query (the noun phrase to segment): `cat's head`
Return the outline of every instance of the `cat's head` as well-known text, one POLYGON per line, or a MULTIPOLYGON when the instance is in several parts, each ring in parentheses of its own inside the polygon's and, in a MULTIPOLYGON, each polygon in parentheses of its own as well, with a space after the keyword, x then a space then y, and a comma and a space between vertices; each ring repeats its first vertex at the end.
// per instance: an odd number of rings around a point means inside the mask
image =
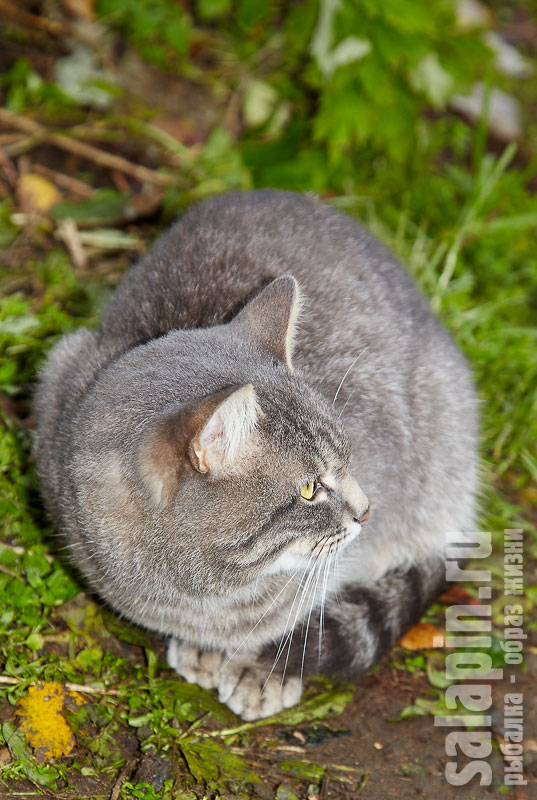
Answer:
POLYGON ((293 372, 292 353, 301 296, 295 279, 287 276, 274 280, 221 331, 230 342, 248 342, 250 355, 254 346, 256 364, 251 382, 230 386, 197 402, 169 409, 147 427, 139 452, 139 468, 160 528, 165 534, 168 547, 178 552, 178 562, 188 567, 189 583, 193 591, 223 592, 254 580, 258 575, 303 568, 338 551, 359 534, 370 513, 367 498, 349 471, 350 445, 336 414, 323 397, 293 372))

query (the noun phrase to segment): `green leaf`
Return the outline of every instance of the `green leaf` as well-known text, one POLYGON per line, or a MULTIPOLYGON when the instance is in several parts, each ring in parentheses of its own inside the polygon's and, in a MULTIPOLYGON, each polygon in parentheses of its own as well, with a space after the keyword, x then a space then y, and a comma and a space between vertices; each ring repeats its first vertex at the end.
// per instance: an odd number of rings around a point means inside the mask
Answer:
POLYGON ((2 723, 2 736, 10 751, 14 758, 31 757, 31 752, 26 742, 24 735, 18 732, 15 726, 8 722, 2 723))
POLYGON ((209 20, 217 19, 227 14, 231 9, 231 0, 198 0, 197 7, 199 13, 202 19, 209 20))
POLYGON ((278 94, 272 86, 264 81, 256 80, 252 80, 248 85, 243 98, 243 105, 242 109, 244 120, 247 126, 251 127, 255 127, 264 123, 268 120, 274 110, 278 98, 278 94))
POLYGON ((286 784, 280 784, 276 791, 275 800, 299 800, 299 798, 291 788, 286 784))
POLYGON ((25 553, 23 559, 23 564, 26 574, 27 579, 32 587, 37 588, 42 582, 45 576, 47 576, 52 570, 51 564, 49 562, 42 553, 33 551, 32 553, 25 553))
POLYGON ((60 605, 78 594, 82 590, 76 582, 62 567, 58 567, 51 576, 47 577, 46 586, 44 597, 49 604, 60 605))
POLYGON ((432 686, 437 688, 444 689, 451 685, 453 681, 446 678, 445 655, 441 653, 432 653, 427 657, 426 670, 428 679, 432 686))
POLYGON ((112 225, 123 216, 130 196, 111 189, 100 189, 95 192, 92 198, 79 203, 58 203, 51 211, 51 215, 56 219, 71 218, 80 223, 93 227, 101 224, 112 225))
POLYGON ((233 779, 251 783, 259 783, 259 779, 248 764, 236 755, 214 741, 210 739, 204 739, 200 741, 187 742, 181 741, 180 746, 191 773, 197 781, 202 782, 216 781, 221 778, 225 780, 233 779))
POLYGON ((295 777, 309 780, 317 782, 322 780, 325 771, 323 766, 317 764, 293 760, 287 760, 279 763, 278 765, 280 769, 293 774, 295 777))
POLYGON ((87 648, 79 652, 76 657, 76 662, 86 671, 97 671, 100 669, 103 656, 102 650, 98 648, 87 648))
POLYGON ((156 673, 158 663, 156 653, 150 648, 145 648, 145 653, 147 664, 147 669, 149 678, 154 678, 156 673))
POLYGON ((424 59, 423 58, 410 74, 410 81, 413 88, 419 92, 423 92, 434 108, 440 109, 444 108, 449 98, 453 94, 455 81, 449 72, 441 66, 437 53, 429 53, 424 59))
POLYGON ((261 723, 267 724, 274 721, 283 724, 290 725, 294 725, 340 714, 346 707, 354 695, 354 691, 332 692, 327 691, 301 702, 298 706, 283 711, 273 717, 261 721, 261 723))
POLYGON ((40 327, 40 321, 34 316, 30 315, 10 316, 9 315, 0 320, 0 335, 23 336, 33 330, 40 327))
POLYGON ((25 774, 32 781, 40 785, 56 790, 56 782, 60 775, 59 771, 51 765, 37 765, 33 759, 23 759, 22 761, 25 774))
POLYGON ((40 650, 43 646, 44 641, 42 636, 38 632, 34 632, 29 635, 25 641, 26 646, 32 650, 36 651, 40 650))
POLYGON ((219 702, 211 692, 198 686, 175 677, 164 684, 169 687, 168 691, 173 693, 176 713, 179 719, 193 721, 205 714, 223 724, 230 724, 237 719, 228 707, 219 702))
POLYGON ((272 12, 272 8, 270 0, 239 0, 238 5, 237 18, 240 26, 248 30, 266 20, 272 12))
POLYGON ((153 716, 153 712, 148 712, 144 714, 137 716, 132 716, 128 718, 128 723, 133 727, 140 727, 145 725, 151 722, 153 716))
POLYGON ((134 624, 129 624, 122 621, 114 614, 106 608, 103 608, 102 614, 106 628, 109 632, 125 643, 139 646, 143 648, 151 648, 152 644, 151 638, 149 634, 141 628, 136 627, 134 624))

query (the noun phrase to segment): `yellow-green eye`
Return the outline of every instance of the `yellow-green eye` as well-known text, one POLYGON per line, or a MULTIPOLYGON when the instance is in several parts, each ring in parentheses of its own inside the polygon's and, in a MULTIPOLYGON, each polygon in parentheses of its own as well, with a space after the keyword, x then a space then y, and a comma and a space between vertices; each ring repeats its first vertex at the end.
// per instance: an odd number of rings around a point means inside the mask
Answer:
POLYGON ((310 500, 312 499, 316 489, 316 481, 312 480, 306 482, 301 485, 300 490, 300 495, 305 499, 310 500))

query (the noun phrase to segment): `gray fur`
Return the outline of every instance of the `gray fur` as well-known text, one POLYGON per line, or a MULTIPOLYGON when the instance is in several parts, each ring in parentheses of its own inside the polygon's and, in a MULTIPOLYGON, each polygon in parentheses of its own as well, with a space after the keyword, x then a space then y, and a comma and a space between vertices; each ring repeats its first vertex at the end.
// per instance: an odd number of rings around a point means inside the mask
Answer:
POLYGON ((50 355, 36 395, 36 452, 45 502, 78 568, 103 597, 127 618, 173 637, 169 662, 190 679, 195 675, 192 653, 200 652, 199 682, 220 687, 220 696, 247 719, 267 714, 298 700, 296 676, 302 669, 358 674, 368 668, 420 615, 439 585, 445 531, 473 531, 476 482, 476 400, 467 364, 393 255, 362 227, 313 198, 272 191, 226 194, 194 208, 162 237, 118 287, 97 332, 80 331, 63 339, 50 355), (234 458, 219 454, 204 474, 195 454, 204 424, 221 401, 221 391, 257 415, 254 429, 245 432, 234 458), (332 491, 322 489, 312 504, 297 495, 303 480, 329 474, 332 491), (266 680, 277 654, 276 675, 287 658, 288 682, 266 680), (297 326, 296 284, 284 275, 294 275, 304 300, 297 326), (367 503, 371 504, 371 519, 356 536, 367 503), (322 648, 318 647, 323 600, 325 608, 322 648), (207 678, 207 663, 220 665, 213 678, 207 678), (338 545, 352 531, 350 544, 338 545), (300 632, 310 628, 308 643, 300 632))

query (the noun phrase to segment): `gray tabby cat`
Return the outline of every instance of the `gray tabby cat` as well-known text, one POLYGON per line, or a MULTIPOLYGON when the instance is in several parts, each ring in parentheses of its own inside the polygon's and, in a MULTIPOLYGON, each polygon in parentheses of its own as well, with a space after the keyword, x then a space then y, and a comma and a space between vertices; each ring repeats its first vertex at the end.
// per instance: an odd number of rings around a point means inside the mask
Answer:
POLYGON ((246 720, 266 716, 299 701, 304 671, 355 677, 372 666, 421 615, 442 584, 444 533, 473 529, 476 476, 476 399, 466 362, 390 252, 353 221, 311 197, 273 191, 221 195, 193 209, 156 243, 116 290, 98 331, 81 330, 60 340, 42 372, 36 398, 36 452, 45 501, 76 565, 98 593, 126 618, 169 636, 168 661, 185 679, 218 690, 220 699, 246 720))

